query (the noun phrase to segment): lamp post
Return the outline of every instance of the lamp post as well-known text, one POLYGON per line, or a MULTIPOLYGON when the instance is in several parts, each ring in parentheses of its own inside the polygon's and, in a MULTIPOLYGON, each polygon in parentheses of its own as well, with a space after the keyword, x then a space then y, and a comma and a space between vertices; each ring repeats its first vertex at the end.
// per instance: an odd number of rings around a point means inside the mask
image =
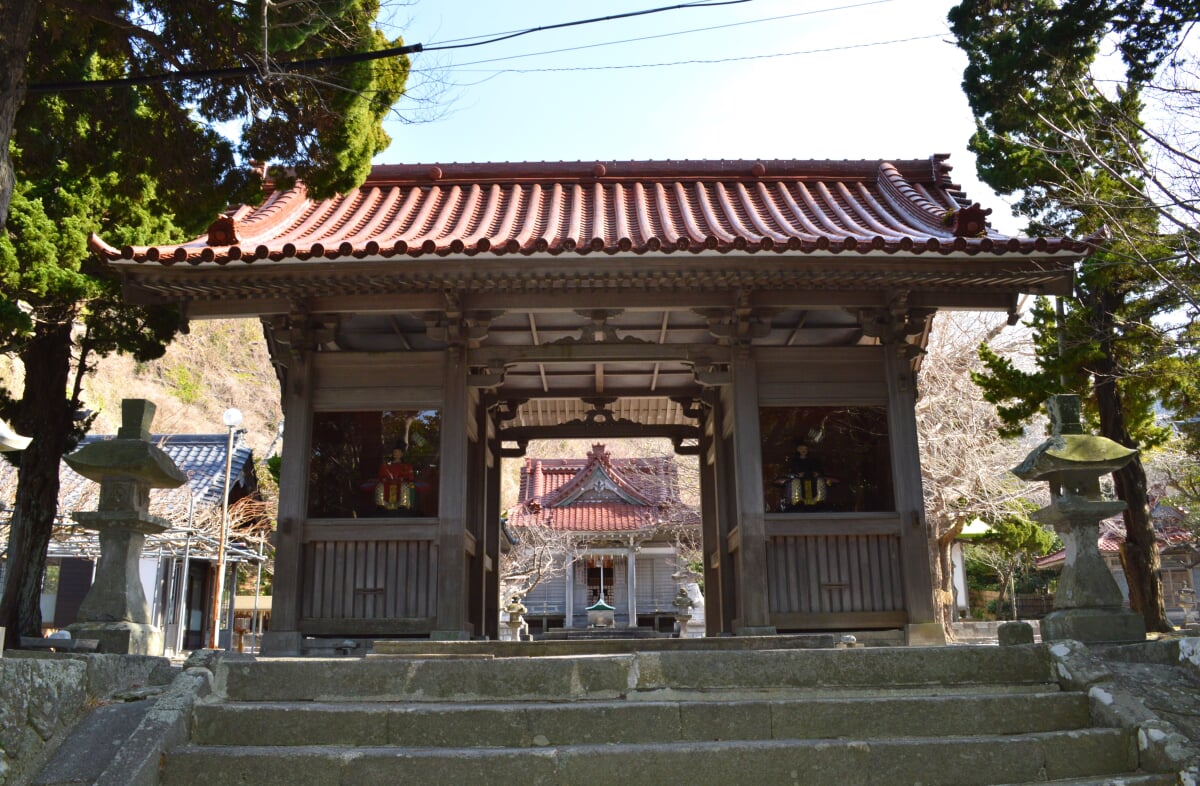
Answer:
POLYGON ((233 443, 236 430, 242 421, 242 412, 234 407, 225 411, 223 421, 228 430, 228 435, 222 503, 222 511, 221 526, 218 547, 217 573, 210 618, 210 631, 208 647, 215 650, 218 646, 221 600, 224 590, 224 578, 229 527, 228 508, 230 489, 233 443))

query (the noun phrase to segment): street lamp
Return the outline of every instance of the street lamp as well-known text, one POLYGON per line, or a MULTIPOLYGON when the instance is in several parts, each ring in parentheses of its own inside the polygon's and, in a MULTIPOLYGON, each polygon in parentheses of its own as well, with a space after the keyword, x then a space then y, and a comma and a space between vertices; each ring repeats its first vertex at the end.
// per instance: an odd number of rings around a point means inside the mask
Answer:
POLYGON ((224 580, 227 544, 229 529, 228 509, 230 489, 233 444, 236 429, 241 423, 243 417, 241 411, 235 408, 225 410, 223 421, 228 430, 228 438, 225 462, 224 489, 222 499, 222 515, 218 549, 217 571, 215 590, 212 600, 210 631, 208 646, 211 649, 217 649, 220 623, 221 600, 224 590, 224 580))

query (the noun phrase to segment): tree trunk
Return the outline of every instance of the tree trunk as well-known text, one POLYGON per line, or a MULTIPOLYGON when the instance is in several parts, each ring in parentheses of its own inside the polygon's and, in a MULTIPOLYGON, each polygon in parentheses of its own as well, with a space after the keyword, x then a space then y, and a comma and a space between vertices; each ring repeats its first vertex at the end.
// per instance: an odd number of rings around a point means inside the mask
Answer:
POLYGON ((17 112, 24 100, 26 79, 26 64, 36 16, 37 0, 4 0, 0 5, 0 230, 5 225, 14 184, 14 175, 9 154, 9 145, 17 112))
POLYGON ((951 553, 954 541, 962 531, 964 523, 960 520, 931 539, 934 574, 933 578, 935 590, 939 602, 935 604, 935 610, 941 617, 940 621, 949 641, 957 640, 954 624, 957 620, 957 607, 954 589, 953 562, 951 553))
POLYGON ((41 587, 49 543, 57 510, 60 459, 66 450, 72 424, 70 403, 66 399, 67 383, 71 362, 71 334, 73 309, 64 309, 51 321, 46 321, 46 314, 39 314, 34 336, 20 353, 26 372, 24 393, 14 422, 19 432, 33 435, 33 440, 22 453, 7 555, 7 577, 0 605, 0 624, 8 629, 5 646, 17 647, 20 636, 41 636, 41 587))
MULTIPOLYGON (((1170 632, 1173 628, 1167 619, 1161 581, 1161 563, 1154 526, 1150 517, 1146 475, 1139 455, 1134 460, 1113 475, 1116 497, 1128 504, 1124 514, 1126 539, 1121 548, 1120 557, 1127 581, 1131 608, 1142 615, 1148 632, 1170 632)), ((1093 368, 1095 395, 1099 414, 1101 434, 1128 448, 1137 448, 1127 427, 1117 382, 1117 366, 1112 353, 1112 337, 1116 328, 1112 323, 1112 315, 1121 295, 1107 290, 1100 299, 1098 314, 1103 358, 1093 368)))

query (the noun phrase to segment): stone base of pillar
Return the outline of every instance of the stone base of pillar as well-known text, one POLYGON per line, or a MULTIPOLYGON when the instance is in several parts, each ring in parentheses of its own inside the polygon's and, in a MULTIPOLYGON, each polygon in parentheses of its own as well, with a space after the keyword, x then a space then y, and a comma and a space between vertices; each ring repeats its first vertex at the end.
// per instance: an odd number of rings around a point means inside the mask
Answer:
POLYGON ((1147 636, 1143 617, 1128 609, 1098 608, 1072 608, 1052 611, 1040 621, 1042 641, 1076 640, 1085 643, 1124 643, 1143 642, 1147 636))
POLYGON ((120 621, 118 622, 83 622, 70 624, 67 628, 74 639, 90 639, 99 641, 98 651, 103 653, 118 654, 161 655, 165 651, 162 630, 151 624, 120 621))
POLYGON ((941 646, 947 644, 944 627, 939 623, 933 622, 907 624, 904 629, 906 646, 941 646))
POLYGON ((260 655, 270 657, 295 657, 302 654, 302 634, 298 631, 268 631, 263 634, 260 646, 260 655))

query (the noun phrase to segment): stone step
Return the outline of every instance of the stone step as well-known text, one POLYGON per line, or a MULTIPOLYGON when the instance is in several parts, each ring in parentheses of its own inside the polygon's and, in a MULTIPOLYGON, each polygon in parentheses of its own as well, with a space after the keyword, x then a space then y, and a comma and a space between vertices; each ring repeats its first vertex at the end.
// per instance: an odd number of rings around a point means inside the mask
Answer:
POLYGON ((965 686, 1028 691, 1055 684, 1049 651, 1043 644, 1000 647, 867 648, 842 650, 684 651, 645 652, 623 655, 528 658, 420 658, 223 660, 217 674, 216 690, 233 701, 516 701, 639 698, 667 700, 696 697, 747 698, 766 693, 779 698, 803 695, 917 691, 928 692, 944 688, 962 693, 965 686))
MULTIPOLYGON (((1175 773, 1143 773, 1141 774, 1112 774, 1099 776, 1063 779, 1045 782, 1038 786, 1177 786, 1179 780, 1175 773)), ((1015 783, 1008 783, 999 786, 1022 786, 1015 783)))
POLYGON ((921 782, 924 786, 1043 782, 1047 780, 1105 776, 1133 772, 1138 762, 1133 734, 1118 729, 1088 729, 1060 732, 977 737, 814 740, 766 740, 548 746, 530 749, 295 746, 261 747, 189 746, 172 751, 165 761, 163 786, 197 786, 253 783, 262 786, 305 784, 442 784, 446 783, 552 785, 593 784, 600 779, 629 786, 648 784, 652 786, 798 783, 893 784, 921 782))
POLYGON ((1083 693, 1042 693, 1036 694, 709 702, 596 701, 563 703, 435 704, 232 703, 196 706, 193 742, 203 745, 283 746, 288 745, 499 747, 536 747, 572 744, 664 743, 685 741, 929 737, 1012 734, 1080 729, 1090 725, 1088 698, 1083 693))
MULTIPOLYGON (((619 637, 584 640, 541 638, 535 641, 434 641, 414 639, 378 640, 364 643, 370 651, 369 657, 392 655, 453 655, 457 656, 486 655, 497 657, 530 657, 595 654, 627 654, 635 652, 668 651, 723 651, 779 649, 838 649, 844 634, 811 633, 760 637, 749 636, 727 637, 631 639, 619 637)), ((903 631, 879 630, 875 631, 856 631, 852 635, 856 647, 905 646, 903 631)), ((337 642, 331 640, 325 647, 331 651, 337 642)))

